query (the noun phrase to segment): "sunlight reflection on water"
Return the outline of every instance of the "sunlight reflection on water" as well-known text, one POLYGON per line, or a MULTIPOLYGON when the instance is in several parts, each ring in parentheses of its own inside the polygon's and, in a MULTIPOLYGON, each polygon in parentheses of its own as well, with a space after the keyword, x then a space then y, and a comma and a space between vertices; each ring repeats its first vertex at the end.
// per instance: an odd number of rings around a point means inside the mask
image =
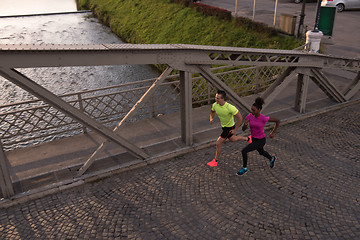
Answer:
POLYGON ((56 13, 63 12, 72 12, 77 10, 76 4, 75 0, 0 0, 0 16, 23 15, 34 14, 51 13, 58 12, 56 13))

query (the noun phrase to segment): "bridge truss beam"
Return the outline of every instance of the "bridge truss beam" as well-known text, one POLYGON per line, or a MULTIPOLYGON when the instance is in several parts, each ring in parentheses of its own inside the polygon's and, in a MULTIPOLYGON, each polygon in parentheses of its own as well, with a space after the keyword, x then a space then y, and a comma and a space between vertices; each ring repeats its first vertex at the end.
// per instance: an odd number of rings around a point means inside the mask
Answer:
MULTIPOLYGON (((295 105, 295 109, 300 112, 305 112, 308 83, 311 78, 328 96, 338 102, 346 102, 360 90, 360 59, 353 59, 336 57, 289 50, 249 49, 242 48, 173 44, 165 45, 104 44, 102 45, 44 45, 40 46, 28 45, 0 45, 0 75, 57 109, 78 122, 92 129, 107 139, 88 160, 79 171, 77 176, 82 175, 93 162, 97 154, 104 146, 109 141, 115 142, 137 158, 146 159, 150 157, 142 149, 129 142, 117 133, 122 124, 129 119, 143 106, 173 69, 180 71, 181 120, 182 118, 181 134, 182 140, 188 145, 193 145, 192 120, 192 94, 191 73, 198 73, 217 88, 225 90, 230 98, 236 106, 246 112, 250 112, 250 107, 228 86, 212 72, 210 66, 215 65, 240 66, 281 66, 287 68, 262 95, 266 102, 265 109, 286 86, 297 77, 297 87, 295 105), (127 114, 117 127, 112 131, 36 83, 18 71, 18 68, 80 66, 124 65, 126 64, 165 64, 170 66, 152 85, 127 114), (322 68, 336 68, 357 73, 355 79, 342 91, 338 90, 321 71, 322 68)), ((6 162, 6 158, 0 156, 1 170, 0 184, 4 196, 10 196, 14 194, 12 186, 8 184, 9 172, 3 163, 6 162)))
POLYGON ((147 158, 148 156, 143 150, 134 145, 130 143, 125 139, 111 131, 100 123, 96 121, 57 96, 33 81, 21 73, 14 69, 9 69, 0 67, 0 75, 25 90, 42 100, 48 103, 55 108, 74 119, 80 123, 92 129, 96 132, 108 139, 118 144, 128 150, 130 154, 143 159, 147 158))
MULTIPOLYGON (((159 88, 161 84, 171 72, 174 69, 170 68, 167 68, 161 75, 149 88, 137 102, 126 115, 118 124, 113 130, 114 133, 118 134, 120 130, 122 125, 133 117, 148 101, 156 92, 157 89, 159 88)), ((78 171, 77 175, 78 177, 84 174, 86 170, 90 167, 95 160, 98 155, 109 142, 110 141, 106 141, 102 143, 101 144, 98 148, 90 157, 78 171)))
POLYGON ((214 65, 253 66, 271 66, 333 68, 348 70, 360 72, 360 59, 343 58, 291 50, 255 49, 213 46, 188 45, 180 44, 103 44, 101 45, 43 45, 39 46, 33 45, 0 45, 0 66, 4 67, 13 68, 48 67, 75 66, 89 66, 139 64, 167 64, 178 70, 190 72, 196 72, 196 68, 191 65, 214 65))

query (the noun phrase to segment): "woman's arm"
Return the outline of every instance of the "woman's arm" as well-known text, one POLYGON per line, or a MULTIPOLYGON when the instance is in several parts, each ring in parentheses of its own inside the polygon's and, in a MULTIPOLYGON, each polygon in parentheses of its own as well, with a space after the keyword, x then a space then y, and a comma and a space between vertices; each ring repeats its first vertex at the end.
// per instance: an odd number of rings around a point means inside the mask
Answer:
POLYGON ((269 136, 270 138, 274 138, 275 134, 275 133, 277 129, 280 124, 280 120, 276 118, 271 118, 270 116, 269 122, 275 122, 275 125, 269 136))
POLYGON ((249 122, 250 121, 246 119, 242 127, 242 130, 245 131, 247 129, 249 122))

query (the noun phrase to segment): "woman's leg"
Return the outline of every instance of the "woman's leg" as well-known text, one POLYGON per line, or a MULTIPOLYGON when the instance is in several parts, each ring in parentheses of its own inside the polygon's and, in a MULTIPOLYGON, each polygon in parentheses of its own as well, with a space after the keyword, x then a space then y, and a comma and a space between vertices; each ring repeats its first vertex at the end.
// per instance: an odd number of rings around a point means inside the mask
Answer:
POLYGON ((266 151, 262 148, 257 150, 259 153, 259 154, 265 157, 270 160, 272 160, 272 156, 266 151))
POLYGON ((265 145, 265 141, 262 140, 264 139, 259 139, 253 138, 253 142, 245 147, 242 151, 243 161, 243 167, 246 168, 247 166, 247 162, 248 158, 247 154, 252 151, 260 149, 265 145))
POLYGON ((272 156, 266 151, 265 152, 264 147, 266 143, 266 138, 262 138, 264 139, 260 139, 263 141, 263 145, 262 147, 257 149, 257 150, 259 153, 261 155, 265 157, 271 161, 272 160, 272 156))

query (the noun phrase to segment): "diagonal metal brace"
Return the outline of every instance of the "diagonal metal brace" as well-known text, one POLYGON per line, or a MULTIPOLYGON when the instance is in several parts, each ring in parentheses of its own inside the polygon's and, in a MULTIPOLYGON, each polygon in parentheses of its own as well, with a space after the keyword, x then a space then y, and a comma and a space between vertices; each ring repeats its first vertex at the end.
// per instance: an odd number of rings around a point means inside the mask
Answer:
POLYGON ((144 159, 149 157, 144 151, 120 136, 114 133, 110 130, 84 113, 69 104, 57 96, 33 81, 21 73, 14 69, 0 67, 0 75, 4 77, 18 86, 32 94, 42 100, 46 102, 51 106, 55 108, 74 119, 80 123, 86 126, 110 140, 118 144, 126 149, 130 153, 136 157, 144 159))
POLYGON ((262 109, 263 110, 267 108, 277 95, 279 95, 288 85, 291 82, 295 75, 295 67, 288 67, 275 81, 261 96, 265 101, 265 104, 262 109))
POLYGON ((271 86, 264 91, 261 96, 264 99, 266 99, 270 94, 274 92, 274 91, 285 79, 287 77, 297 68, 293 67, 288 67, 271 85, 271 86))
POLYGON ((312 76, 310 76, 314 83, 318 85, 322 91, 328 95, 328 97, 329 97, 336 101, 340 103, 345 102, 346 102, 346 98, 345 97, 329 80, 319 69, 313 68, 311 70, 312 76))
MULTIPOLYGON (((162 82, 169 76, 173 69, 169 67, 155 80, 155 81, 143 95, 132 108, 113 130, 113 132, 118 132, 120 128, 123 124, 137 113, 151 97, 155 94, 156 90, 160 87, 162 82)), ((84 174, 94 161, 95 161, 96 157, 109 142, 110 141, 106 141, 102 143, 90 157, 78 171, 77 176, 78 177, 84 174)))
POLYGON ((229 87, 223 82, 214 74, 211 71, 209 66, 197 66, 197 68, 200 74, 215 87, 219 89, 224 89, 222 90, 226 91, 227 95, 233 102, 236 106, 246 112, 251 112, 251 108, 245 103, 241 100, 241 98, 229 87))
POLYGON ((344 95, 346 99, 347 100, 351 99, 360 89, 360 72, 358 72, 358 73, 354 80, 347 86, 345 88, 343 92, 344 95))

